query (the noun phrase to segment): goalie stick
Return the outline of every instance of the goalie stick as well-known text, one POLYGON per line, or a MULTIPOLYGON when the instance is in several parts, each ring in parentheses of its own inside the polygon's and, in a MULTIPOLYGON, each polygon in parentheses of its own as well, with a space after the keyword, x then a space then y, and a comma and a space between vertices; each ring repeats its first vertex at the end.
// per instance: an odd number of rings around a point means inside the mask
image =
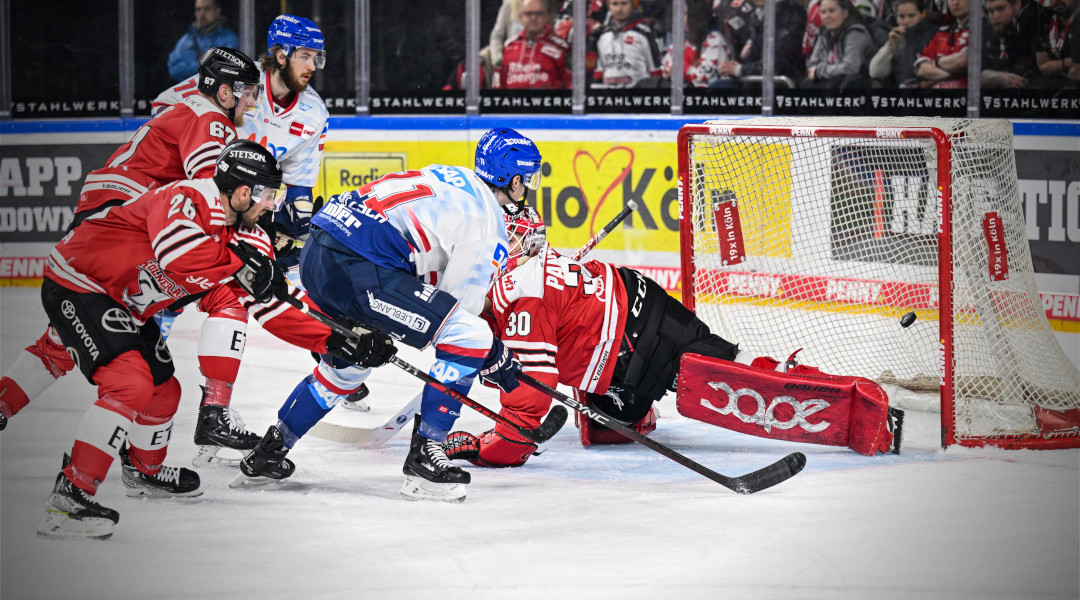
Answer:
MULTIPOLYGON (((389 362, 451 397, 464 405, 497 422, 510 426, 523 436, 539 445, 544 443, 556 434, 566 421, 568 414, 565 409, 558 411, 553 408, 537 429, 527 429, 502 416, 483 405, 447 386, 430 375, 394 355, 389 362)), ((343 335, 356 338, 359 334, 335 321, 323 313, 312 309, 301 300, 288 294, 283 294, 281 299, 307 315, 343 335)))
POLYGON ((583 245, 572 257, 573 261, 578 261, 594 248, 597 244, 613 231, 615 227, 633 212, 637 210, 638 206, 636 202, 632 200, 628 200, 627 205, 606 225, 583 245))
POLYGON ((806 464, 806 456, 800 452, 795 452, 768 466, 744 475, 735 477, 725 476, 714 471, 662 444, 640 434, 634 430, 609 417, 594 407, 585 406, 573 398, 567 396, 526 374, 518 374, 519 381, 543 392, 603 426, 616 431, 638 443, 643 445, 725 487, 741 494, 751 494, 768 488, 783 482, 800 472, 806 464))

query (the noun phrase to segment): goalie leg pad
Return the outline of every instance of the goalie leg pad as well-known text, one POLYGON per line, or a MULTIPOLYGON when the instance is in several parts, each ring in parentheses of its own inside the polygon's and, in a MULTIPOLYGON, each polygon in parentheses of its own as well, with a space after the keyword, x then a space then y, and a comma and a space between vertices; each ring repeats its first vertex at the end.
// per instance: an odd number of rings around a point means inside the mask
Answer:
MULTIPOLYGON (((594 444, 619 444, 630 443, 634 441, 618 432, 598 424, 575 411, 575 422, 579 430, 579 438, 583 446, 587 447, 594 444)), ((574 389, 574 398, 583 405, 597 408, 605 414, 617 418, 609 412, 610 397, 603 395, 594 394, 574 389)), ((658 414, 654 406, 650 402, 648 411, 630 427, 643 436, 655 430, 658 414)))
POLYGON ((830 375, 800 364, 785 373, 689 354, 683 357, 678 381, 677 410, 684 416, 739 432, 766 438, 847 447, 863 455, 893 451, 893 433, 890 427, 888 399, 886 392, 874 382, 860 377, 830 375))

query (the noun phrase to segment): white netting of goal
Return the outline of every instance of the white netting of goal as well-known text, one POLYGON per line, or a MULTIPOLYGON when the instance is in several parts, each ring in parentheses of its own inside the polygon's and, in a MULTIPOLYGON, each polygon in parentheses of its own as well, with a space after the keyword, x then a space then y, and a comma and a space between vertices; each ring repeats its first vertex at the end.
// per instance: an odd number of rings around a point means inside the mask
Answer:
POLYGON ((683 200, 692 235, 684 238, 683 254, 692 253, 692 287, 696 312, 720 335, 755 353, 779 355, 803 346, 802 361, 830 372, 862 376, 916 390, 938 389, 944 378, 943 353, 950 327, 939 328, 939 256, 945 256, 952 281, 952 378, 955 432, 958 439, 1040 435, 1036 407, 1058 411, 1080 408, 1080 374, 1061 350, 1045 318, 1034 275, 1017 184, 1011 122, 1005 121, 910 118, 758 118, 709 122, 680 149, 689 165, 683 200), (951 143, 950 167, 952 245, 939 253, 938 232, 942 216, 937 146, 933 137, 911 137, 901 132, 915 128, 939 128, 951 143), (826 128, 865 128, 870 136, 827 134, 826 128), (731 135, 733 128, 759 128, 752 135, 731 135), (908 312, 916 314, 916 321, 906 328, 899 322, 908 312), (783 128, 774 136, 760 128, 783 128))

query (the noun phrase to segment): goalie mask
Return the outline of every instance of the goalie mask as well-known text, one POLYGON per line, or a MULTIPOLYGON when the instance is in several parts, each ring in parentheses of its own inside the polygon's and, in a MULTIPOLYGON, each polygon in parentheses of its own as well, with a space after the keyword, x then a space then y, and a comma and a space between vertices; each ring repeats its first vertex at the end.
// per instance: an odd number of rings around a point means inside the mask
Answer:
POLYGON ((546 244, 546 227, 538 213, 532 207, 525 205, 522 210, 514 214, 504 213, 507 237, 509 242, 509 255, 505 272, 510 272, 541 252, 546 244))

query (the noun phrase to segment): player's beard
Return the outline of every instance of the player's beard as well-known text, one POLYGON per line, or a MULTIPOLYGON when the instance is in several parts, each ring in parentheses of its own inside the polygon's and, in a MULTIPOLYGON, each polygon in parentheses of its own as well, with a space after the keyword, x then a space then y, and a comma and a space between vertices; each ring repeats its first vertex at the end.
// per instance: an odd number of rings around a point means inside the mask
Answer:
POLYGON ((291 66, 291 61, 287 58, 285 65, 281 71, 283 80, 290 91, 299 94, 305 91, 308 87, 308 83, 304 82, 300 78, 293 70, 291 66))
POLYGON ((236 128, 241 127, 244 123, 244 113, 234 109, 234 113, 232 117, 232 122, 236 128))
POLYGON ((251 229, 258 227, 258 220, 260 215, 257 206, 253 205, 250 209, 239 215, 238 214, 238 219, 244 228, 251 229))

